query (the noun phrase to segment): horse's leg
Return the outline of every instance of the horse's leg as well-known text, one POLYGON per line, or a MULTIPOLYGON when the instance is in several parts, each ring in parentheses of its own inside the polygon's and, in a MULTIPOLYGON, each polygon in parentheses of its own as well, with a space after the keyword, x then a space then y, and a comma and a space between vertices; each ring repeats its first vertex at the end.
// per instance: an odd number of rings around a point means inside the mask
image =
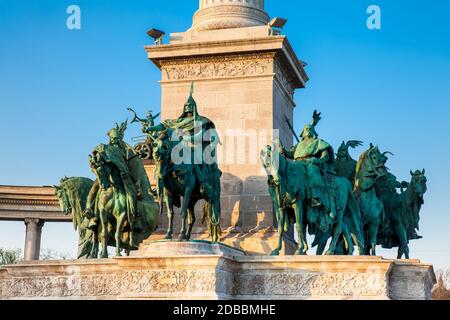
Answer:
POLYGON ((364 239, 364 244, 363 255, 368 256, 370 256, 370 242, 369 229, 370 229, 368 225, 364 225, 366 226, 363 226, 364 239))
POLYGON ((333 232, 332 238, 329 248, 325 254, 328 255, 335 255, 337 243, 342 233, 342 227, 341 223, 337 222, 333 232))
POLYGON ((286 212, 284 210, 277 207, 275 209, 279 218, 278 225, 278 244, 276 248, 272 251, 271 256, 277 256, 279 255, 282 248, 282 244, 284 231, 285 217, 286 212))
POLYGON ((96 259, 98 256, 98 233, 99 227, 95 228, 97 229, 90 231, 92 232, 91 239, 92 244, 90 253, 89 254, 89 259, 96 259))
POLYGON ((95 242, 95 246, 94 257, 95 258, 97 259, 99 254, 99 247, 100 243, 99 238, 99 231, 98 228, 94 235, 95 242))
POLYGON ((369 231, 368 229, 369 235, 369 244, 367 245, 370 245, 370 255, 375 256, 376 256, 377 235, 378 233, 379 226, 379 222, 373 222, 369 227, 369 231))
POLYGON ((398 250, 397 259, 401 259, 403 255, 404 252, 403 252, 401 244, 398 248, 398 250))
POLYGON ((336 223, 328 251, 327 250, 326 255, 335 255, 337 243, 342 234, 342 230, 343 218, 344 211, 339 209, 339 213, 337 215, 337 219, 336 223))
POLYGON ((188 210, 188 228, 186 236, 187 241, 188 239, 189 241, 191 237, 191 233, 196 220, 195 217, 195 202, 191 200, 187 212, 188 210))
POLYGON ((191 201, 192 189, 191 187, 186 186, 186 189, 184 194, 182 208, 181 213, 182 217, 181 232, 180 230, 179 240, 188 240, 187 235, 187 226, 186 228, 187 221, 187 217, 188 213, 187 213, 190 202, 191 201))
POLYGON ((126 212, 123 212, 116 220, 115 240, 116 244, 116 256, 121 256, 121 246, 120 248, 121 240, 121 231, 124 223, 127 216, 126 212))
POLYGON ((347 254, 345 255, 352 256, 354 252, 354 243, 351 235, 346 224, 344 222, 343 227, 343 232, 344 240, 347 246, 347 254))
POLYGON ((296 226, 298 238, 298 249, 295 254, 298 255, 306 255, 308 250, 308 246, 306 238, 306 226, 305 226, 303 205, 299 199, 294 205, 294 210, 296 221, 296 226))
POLYGON ((322 232, 316 237, 318 237, 317 244, 316 255, 320 256, 321 255, 324 253, 326 246, 328 238, 328 236, 326 233, 322 232))
POLYGON ((101 227, 102 225, 101 236, 101 240, 102 250, 101 257, 104 258, 108 258, 107 245, 108 247, 108 235, 109 237, 108 230, 108 218, 105 207, 100 213, 101 227))
POLYGON ((174 217, 173 208, 173 204, 171 195, 169 195, 169 193, 165 191, 164 194, 164 200, 166 204, 167 213, 168 221, 168 228, 167 233, 165 239, 168 240, 172 240, 173 234, 173 215, 174 217))
POLYGON ((407 237, 405 228, 401 225, 397 225, 396 227, 398 236, 400 241, 400 245, 399 246, 397 259, 401 259, 404 253, 405 256, 405 259, 409 259, 409 250, 407 237))
POLYGON ((358 248, 358 254, 361 256, 365 255, 364 254, 364 246, 362 244, 362 240, 358 238, 358 236, 354 234, 350 233, 350 236, 353 241, 353 242, 358 248))

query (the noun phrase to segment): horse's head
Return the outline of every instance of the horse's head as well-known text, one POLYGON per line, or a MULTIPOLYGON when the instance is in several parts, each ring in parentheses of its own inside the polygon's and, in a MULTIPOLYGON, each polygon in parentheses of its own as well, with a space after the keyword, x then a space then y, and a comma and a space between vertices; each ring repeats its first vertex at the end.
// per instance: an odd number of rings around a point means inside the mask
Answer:
POLYGON ((377 146, 371 146, 371 147, 367 152, 365 158, 366 163, 366 167, 369 173, 370 174, 377 177, 381 177, 385 175, 387 170, 385 166, 387 159, 386 154, 382 154, 377 146))
POLYGON ((153 157, 155 161, 162 163, 166 162, 170 159, 170 155, 171 151, 169 137, 168 138, 168 134, 165 130, 161 135, 154 140, 152 144, 153 148, 153 157))
POLYGON ((55 186, 55 196, 57 197, 60 207, 62 211, 65 215, 69 215, 72 211, 72 207, 70 203, 68 194, 64 188, 60 186, 55 186))
POLYGON ((415 172, 410 171, 412 177, 410 185, 410 187, 416 196, 417 196, 421 199, 423 204, 423 197, 427 190, 427 179, 425 175, 425 169, 421 171, 420 170, 416 170, 415 172))
POLYGON ((107 190, 111 187, 110 176, 110 171, 105 160, 105 152, 97 149, 89 156, 89 161, 91 169, 98 179, 102 190, 107 190))
POLYGON ((280 162, 281 158, 280 153, 282 146, 281 141, 277 140, 273 142, 273 146, 268 145, 261 150, 260 157, 261 162, 270 180, 273 184, 278 185, 282 182, 282 178, 279 171, 280 167, 280 162))

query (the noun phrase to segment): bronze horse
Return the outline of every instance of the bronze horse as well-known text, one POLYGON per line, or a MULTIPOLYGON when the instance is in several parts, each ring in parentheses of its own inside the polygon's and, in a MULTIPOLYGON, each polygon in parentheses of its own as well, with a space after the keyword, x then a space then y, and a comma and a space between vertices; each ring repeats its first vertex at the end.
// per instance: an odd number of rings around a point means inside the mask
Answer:
POLYGON ((298 162, 291 162, 278 152, 282 149, 281 141, 276 140, 272 146, 266 146, 261 153, 261 162, 269 177, 269 191, 274 201, 278 227, 279 238, 277 247, 271 255, 278 255, 282 247, 282 236, 289 228, 291 224, 296 223, 296 228, 298 239, 297 255, 303 255, 307 253, 308 247, 306 236, 307 227, 310 234, 315 234, 317 238, 329 234, 332 239, 326 254, 333 255, 337 253, 338 242, 342 236, 346 239, 346 243, 353 244, 352 237, 358 246, 362 246, 362 238, 360 224, 360 213, 350 183, 347 179, 335 176, 327 178, 327 182, 335 195, 334 204, 337 212, 334 218, 323 212, 318 215, 318 220, 310 220, 313 215, 309 214, 310 207, 308 203, 307 190, 307 184, 305 164, 298 162), (348 226, 344 226, 344 220, 356 221, 349 226, 354 226, 351 230, 348 226))
POLYGON ((398 254, 397 258, 401 259, 404 254, 406 259, 409 259, 409 241, 412 240, 421 239, 422 237, 417 235, 416 230, 419 230, 419 222, 420 218, 419 214, 424 201, 424 195, 427 190, 427 179, 425 175, 425 170, 416 170, 415 172, 411 171, 411 182, 405 191, 398 195, 396 195, 396 205, 394 210, 388 221, 384 223, 389 227, 378 234, 378 243, 388 249, 398 247, 398 254))
POLYGON ((365 255, 376 255, 377 236, 384 214, 384 205, 377 195, 376 188, 377 181, 384 176, 387 171, 385 165, 387 159, 385 155, 380 153, 379 148, 371 145, 370 148, 361 155, 357 164, 355 178, 354 191, 362 216, 362 223, 365 236, 365 246, 364 251, 365 255))
MULTIPOLYGON (((157 228, 159 222, 159 218, 158 214, 159 210, 158 206, 150 195, 148 190, 142 190, 143 194, 135 200, 130 195, 120 173, 118 160, 111 158, 106 150, 104 145, 99 145, 90 157, 91 168, 97 178, 99 186, 95 202, 95 207, 100 219, 99 234, 99 238, 102 245, 101 258, 108 258, 107 247, 112 233, 114 239, 116 251, 115 252, 116 256, 120 256, 121 248, 128 250, 136 250, 141 242, 149 237, 153 231, 157 228), (136 217, 131 217, 129 213, 130 206, 136 206, 136 217)), ((141 170, 141 174, 145 174, 142 166, 141 170)))
MULTIPOLYGON (((171 157, 173 150, 179 142, 170 141, 170 130, 166 130, 160 134, 158 138, 154 139, 153 146, 153 157, 156 163, 155 176, 157 188, 157 193, 161 209, 164 202, 166 206, 169 225, 167 230, 166 239, 171 240, 173 236, 173 225, 174 211, 173 206, 181 208, 181 213, 182 221, 179 240, 190 240, 192 231, 196 219, 194 209, 197 202, 201 200, 206 200, 203 209, 203 217, 202 222, 207 223, 209 232, 212 242, 220 242, 220 176, 216 177, 216 183, 213 187, 202 189, 193 166, 201 164, 174 164, 171 157)), ((217 168, 217 173, 221 173, 217 168)))

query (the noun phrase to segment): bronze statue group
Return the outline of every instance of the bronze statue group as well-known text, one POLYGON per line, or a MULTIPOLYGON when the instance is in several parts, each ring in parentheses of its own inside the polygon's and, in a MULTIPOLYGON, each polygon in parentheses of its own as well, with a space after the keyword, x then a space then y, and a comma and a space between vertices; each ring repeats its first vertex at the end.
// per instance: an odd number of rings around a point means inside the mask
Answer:
POLYGON ((384 249, 398 247, 398 258, 409 258, 409 241, 422 238, 416 234, 419 227, 419 214, 427 188, 426 183, 425 170, 411 171, 411 182, 398 182, 395 176, 390 173, 386 165, 388 152, 381 153, 378 147, 372 145, 362 154, 357 162, 349 155, 349 148, 355 148, 363 144, 359 141, 343 142, 335 156, 332 146, 318 137, 316 126, 321 119, 320 114, 314 111, 312 124, 305 125, 297 145, 290 150, 285 149, 280 140, 274 141, 273 145, 265 147, 261 153, 261 161, 268 175, 269 191, 273 200, 278 225, 279 239, 278 246, 271 254, 278 255, 282 247, 282 235, 289 230, 291 224, 295 224, 298 242, 297 254, 301 255, 306 254, 309 248, 306 235, 308 233, 314 237, 313 247, 317 246, 317 255, 323 254, 328 243, 327 255, 352 255, 356 246, 360 255, 376 255, 376 246, 381 244, 384 249))
MULTIPOLYGON (((116 255, 134 250, 157 229, 164 206, 168 216, 167 241, 173 238, 174 206, 181 208, 181 229, 178 240, 189 241, 195 220, 194 207, 198 201, 203 200, 202 221, 207 226, 212 242, 220 242, 220 218, 221 172, 218 166, 215 151, 218 140, 214 123, 209 119, 198 114, 192 86, 190 95, 179 118, 174 120, 166 120, 155 126, 154 121, 158 116, 148 112, 146 119, 140 119, 132 109, 127 109, 135 115, 130 123, 140 122, 147 137, 146 141, 133 148, 123 140, 128 123, 125 122, 108 131, 109 143, 97 146, 89 156, 89 163, 96 181, 86 178, 63 178, 55 190, 63 213, 72 214, 74 226, 79 234, 78 259, 108 258, 108 246, 115 247, 116 255), (217 138, 200 140, 201 149, 210 148, 213 161, 197 160, 193 148, 206 131, 217 138), (156 190, 152 190, 143 163, 143 159, 154 159, 156 190), (175 161, 173 152, 180 142, 189 161, 175 161)), ((398 247, 398 257, 409 257, 409 241, 421 238, 416 234, 419 227, 419 214, 426 189, 425 170, 411 172, 411 183, 399 182, 386 166, 388 152, 381 153, 378 147, 371 145, 356 162, 349 154, 349 149, 363 145, 360 141, 343 142, 335 155, 331 145, 318 137, 316 127, 321 119, 320 113, 314 112, 312 124, 305 125, 299 139, 297 145, 287 151, 279 139, 261 151, 261 162, 268 175, 268 188, 274 204, 274 211, 278 224, 279 242, 272 254, 277 256, 282 248, 283 236, 295 223, 298 246, 297 255, 304 255, 308 250, 307 232, 315 237, 311 247, 317 246, 317 254, 342 255, 352 255, 356 246, 360 255, 375 255, 377 244, 387 248, 398 247)))

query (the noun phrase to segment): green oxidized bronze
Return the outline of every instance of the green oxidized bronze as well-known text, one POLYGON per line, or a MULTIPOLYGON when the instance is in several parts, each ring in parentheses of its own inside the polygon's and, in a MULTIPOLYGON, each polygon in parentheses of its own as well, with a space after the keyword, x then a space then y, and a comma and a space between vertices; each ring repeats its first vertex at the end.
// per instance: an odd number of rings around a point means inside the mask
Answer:
MULTIPOLYGON (((278 223, 279 240, 278 246, 271 254, 278 255, 282 246, 282 236, 295 222, 299 242, 296 254, 306 254, 307 249, 306 232, 316 237, 312 245, 317 247, 317 254, 323 253, 330 238, 331 240, 327 254, 350 255, 354 253, 354 246, 358 247, 360 254, 376 255, 376 245, 380 244, 386 248, 399 247, 399 259, 404 254, 408 259, 409 255, 408 244, 410 240, 422 238, 417 235, 420 208, 423 203, 423 196, 426 191, 426 180, 424 171, 411 172, 412 180, 410 184, 404 182, 400 183, 385 167, 388 152, 382 153, 373 145, 361 155, 358 162, 352 159, 348 150, 362 145, 361 141, 350 141, 341 145, 335 160, 332 146, 318 137, 316 126, 321 119, 321 114, 314 111, 312 124, 306 125, 301 134, 301 141, 289 151, 285 150, 280 140, 274 141, 273 146, 266 146, 261 153, 261 161, 268 175, 269 192, 272 198, 278 223), (402 189, 400 194, 396 189, 402 189)), ((292 131, 292 125, 288 123, 292 131)))
POLYGON ((355 148, 364 144, 360 141, 352 140, 347 142, 343 142, 339 148, 336 155, 335 166, 337 175, 347 178, 351 182, 352 186, 354 184, 356 168, 357 162, 351 156, 349 152, 349 148, 355 148))
POLYGON ((193 97, 193 84, 190 95, 179 118, 174 120, 165 120, 161 124, 146 127, 143 131, 153 138, 153 156, 156 166, 155 175, 158 199, 162 209, 162 204, 166 205, 169 224, 165 239, 173 239, 173 221, 174 215, 173 206, 181 207, 182 222, 179 240, 189 240, 195 220, 194 206, 201 199, 206 200, 203 209, 203 222, 207 223, 212 242, 220 241, 220 198, 221 190, 220 179, 222 174, 218 167, 216 156, 216 146, 219 142, 214 123, 209 119, 198 114, 196 102, 193 97))
POLYGON ((77 259, 88 259, 97 257, 98 247, 94 249, 94 244, 93 239, 94 235, 93 230, 89 228, 90 220, 84 214, 86 207, 86 200, 94 182, 90 179, 86 178, 66 178, 61 179, 60 186, 55 186, 55 194, 59 202, 62 212, 66 215, 72 214, 73 225, 79 236, 77 259))
POLYGON ((360 213, 349 180, 336 175, 334 167, 334 154, 331 145, 323 140, 319 139, 315 128, 320 120, 320 114, 314 112, 312 124, 305 126, 301 136, 302 140, 288 152, 279 140, 275 141, 273 147, 268 146, 261 152, 261 161, 269 177, 269 191, 273 199, 280 236, 278 247, 271 253, 278 256, 282 245, 282 234, 288 230, 290 224, 295 222, 299 244, 296 254, 306 254, 308 247, 306 240, 306 230, 316 237, 313 246, 318 245, 318 254, 323 254, 328 238, 332 238, 327 254, 334 255, 344 250, 338 246, 344 243, 348 252, 353 252, 353 246, 357 245, 361 252, 363 243, 360 219, 360 213), (287 159, 294 159, 293 163, 287 159))
POLYGON ((378 233, 378 243, 384 248, 390 249, 398 246, 398 258, 400 259, 404 255, 406 259, 409 259, 409 241, 423 238, 418 235, 416 230, 419 230, 420 210, 424 202, 423 197, 427 190, 425 171, 426 170, 411 172, 411 182, 398 182, 396 178, 393 174, 386 172, 385 176, 377 182, 376 189, 378 194, 384 205, 384 212, 382 226, 378 233), (400 193, 396 190, 400 188, 400 193))
MULTIPOLYGON (((135 145, 134 149, 136 153, 140 155, 143 160, 151 160, 153 155, 152 142, 156 137, 154 134, 148 133, 144 142, 141 142, 135 145)), ((143 129, 149 127, 154 126, 154 122, 160 115, 160 113, 154 116, 152 111, 148 111, 145 119, 140 118, 132 108, 127 108, 128 111, 132 112, 133 118, 129 123, 132 124, 137 122, 141 124, 143 129)))
POLYGON ((123 141, 126 126, 126 122, 109 131, 108 135, 110 140, 108 145, 102 144, 95 148, 89 158, 91 168, 96 177, 94 182, 85 178, 75 178, 63 180, 56 190, 57 195, 63 210, 66 214, 72 211, 74 224, 79 231, 79 258, 98 258, 99 242, 102 246, 101 257, 108 258, 107 246, 112 246, 116 248, 116 256, 120 256, 121 250, 137 250, 140 243, 151 235, 159 223, 158 206, 149 192, 150 184, 140 157, 132 148, 123 141))

